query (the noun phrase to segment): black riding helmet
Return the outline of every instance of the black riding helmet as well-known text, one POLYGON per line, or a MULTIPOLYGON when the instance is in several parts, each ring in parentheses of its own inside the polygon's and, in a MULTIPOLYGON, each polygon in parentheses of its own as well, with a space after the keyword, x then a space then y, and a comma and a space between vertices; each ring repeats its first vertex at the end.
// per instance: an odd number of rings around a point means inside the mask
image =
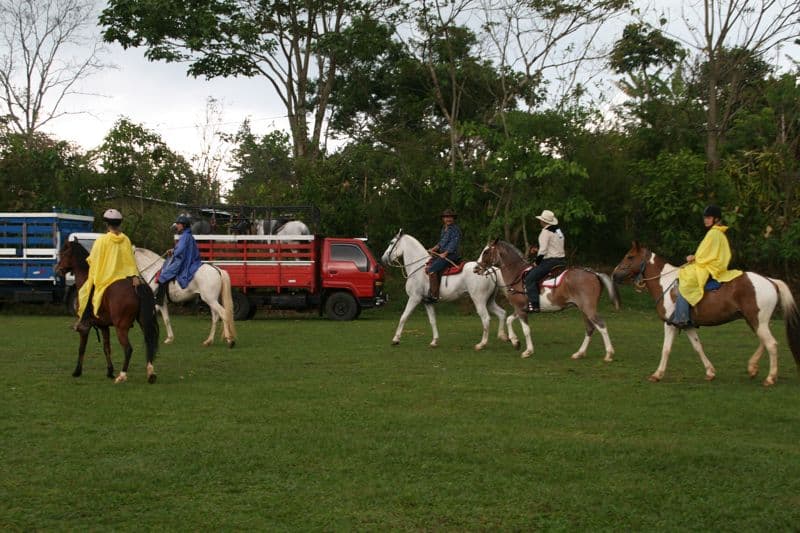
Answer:
POLYGON ((722 219, 722 213, 721 208, 715 205, 710 205, 705 208, 703 215, 704 217, 709 216, 718 219, 722 219))
POLYGON ((175 224, 181 224, 185 226, 185 227, 190 226, 191 222, 190 218, 186 215, 180 214, 177 218, 176 217, 175 224))

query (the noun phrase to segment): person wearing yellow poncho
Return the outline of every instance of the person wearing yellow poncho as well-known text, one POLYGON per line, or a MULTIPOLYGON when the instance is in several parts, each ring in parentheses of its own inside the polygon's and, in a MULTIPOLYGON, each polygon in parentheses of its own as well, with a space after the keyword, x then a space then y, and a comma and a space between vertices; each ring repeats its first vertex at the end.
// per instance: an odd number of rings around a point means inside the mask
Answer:
POLYGON ((92 314, 96 316, 101 303, 103 294, 107 287, 117 280, 139 275, 134 256, 131 241, 120 229, 122 214, 116 209, 108 209, 104 214, 103 218, 107 225, 109 231, 94 242, 90 255, 87 259, 89 266, 88 278, 79 291, 78 298, 79 302, 78 317, 84 320, 88 319, 87 307, 91 296, 91 306, 92 314))

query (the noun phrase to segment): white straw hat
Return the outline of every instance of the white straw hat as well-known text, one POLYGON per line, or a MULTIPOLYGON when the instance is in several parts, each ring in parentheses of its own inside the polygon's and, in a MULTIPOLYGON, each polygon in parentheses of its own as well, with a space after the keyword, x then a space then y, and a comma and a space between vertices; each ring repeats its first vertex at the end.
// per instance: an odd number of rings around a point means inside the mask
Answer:
POLYGON ((541 214, 535 217, 548 225, 558 225, 558 220, 552 211, 548 210, 543 210, 541 214))

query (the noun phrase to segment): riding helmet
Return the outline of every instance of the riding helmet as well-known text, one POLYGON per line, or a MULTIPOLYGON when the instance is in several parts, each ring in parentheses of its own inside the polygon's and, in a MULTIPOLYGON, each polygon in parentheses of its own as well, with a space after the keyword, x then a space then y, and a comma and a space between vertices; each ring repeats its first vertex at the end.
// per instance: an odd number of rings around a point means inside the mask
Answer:
POLYGON ((187 227, 191 225, 191 221, 189 217, 185 214, 181 214, 176 218, 175 223, 176 224, 181 224, 187 227))
POLYGON ((117 225, 121 224, 123 217, 121 213, 115 209, 111 208, 104 212, 103 216, 103 220, 108 224, 113 225, 117 225))
POLYGON ((718 219, 722 219, 722 213, 721 208, 715 205, 710 205, 705 208, 703 215, 704 217, 709 216, 718 219))

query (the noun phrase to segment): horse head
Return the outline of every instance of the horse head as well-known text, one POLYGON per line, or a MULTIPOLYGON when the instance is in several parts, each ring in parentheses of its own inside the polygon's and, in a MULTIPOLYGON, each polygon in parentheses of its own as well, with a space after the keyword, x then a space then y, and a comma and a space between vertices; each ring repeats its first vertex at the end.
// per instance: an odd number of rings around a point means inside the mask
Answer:
POLYGON ((497 246, 500 239, 496 238, 495 239, 486 244, 479 257, 477 263, 473 271, 478 274, 486 274, 490 268, 499 266, 500 261, 497 246))
POLYGON ((397 262, 399 257, 402 255, 402 251, 397 249, 400 240, 403 235, 402 227, 390 241, 385 251, 381 257, 381 261, 383 264, 388 266, 397 262))
POLYGON ((62 277, 67 273, 71 272, 75 273, 88 272, 88 265, 87 258, 89 254, 77 241, 67 241, 62 248, 59 254, 59 260, 55 268, 55 273, 62 277))
POLYGON ((622 283, 629 279, 635 278, 643 273, 647 259, 649 255, 649 250, 641 245, 638 241, 633 241, 631 248, 615 268, 612 274, 614 281, 618 283, 622 283))

